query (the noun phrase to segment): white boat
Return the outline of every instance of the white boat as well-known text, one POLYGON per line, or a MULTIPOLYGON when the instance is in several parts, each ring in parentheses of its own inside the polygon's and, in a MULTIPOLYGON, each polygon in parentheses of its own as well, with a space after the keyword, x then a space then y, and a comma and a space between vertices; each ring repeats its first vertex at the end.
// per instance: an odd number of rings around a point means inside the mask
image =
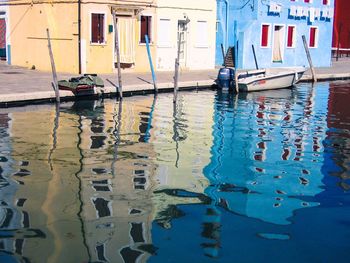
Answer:
POLYGON ((260 91, 263 90, 278 89, 290 87, 294 85, 299 81, 306 70, 306 67, 292 67, 288 68, 270 68, 258 70, 241 71, 237 72, 238 84, 238 88, 240 92, 260 91))

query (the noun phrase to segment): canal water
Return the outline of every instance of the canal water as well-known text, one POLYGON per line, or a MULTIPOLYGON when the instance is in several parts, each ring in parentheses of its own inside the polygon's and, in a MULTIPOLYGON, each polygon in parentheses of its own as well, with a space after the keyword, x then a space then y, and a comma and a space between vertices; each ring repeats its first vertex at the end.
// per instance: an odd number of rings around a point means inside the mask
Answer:
POLYGON ((172 94, 160 94, 155 99, 152 95, 127 98, 121 103, 115 100, 93 101, 80 101, 62 104, 58 113, 53 105, 31 106, 0 110, 0 262, 189 262, 349 262, 350 250, 350 176, 349 171, 350 149, 350 82, 303 84, 291 89, 234 95, 227 92, 215 90, 180 92, 177 104, 173 105, 172 94))

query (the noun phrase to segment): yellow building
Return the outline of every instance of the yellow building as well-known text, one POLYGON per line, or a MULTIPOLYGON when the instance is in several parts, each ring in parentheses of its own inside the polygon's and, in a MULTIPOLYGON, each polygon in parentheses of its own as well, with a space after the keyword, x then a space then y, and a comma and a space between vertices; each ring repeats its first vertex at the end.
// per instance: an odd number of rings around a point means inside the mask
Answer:
POLYGON ((216 7, 214 0, 201 1, 200 8, 198 2, 159 0, 97 0, 92 2, 80 0, 57 1, 59 0, 43 1, 18 0, 8 2, 6 6, 2 7, 6 24, 7 61, 11 64, 50 72, 51 67, 48 49, 47 29, 49 29, 57 71, 73 73, 114 73, 117 61, 115 45, 116 41, 114 24, 117 25, 120 53, 120 60, 122 68, 129 71, 149 71, 149 65, 146 46, 145 35, 149 36, 151 54, 156 68, 160 70, 173 70, 179 36, 181 36, 180 60, 183 68, 192 69, 214 68, 216 7))

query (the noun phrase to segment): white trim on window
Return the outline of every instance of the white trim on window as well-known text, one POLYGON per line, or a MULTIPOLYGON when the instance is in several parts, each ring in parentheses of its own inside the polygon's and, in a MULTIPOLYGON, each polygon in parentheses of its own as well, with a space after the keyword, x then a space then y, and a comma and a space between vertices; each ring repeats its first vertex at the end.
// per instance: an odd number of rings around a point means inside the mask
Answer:
POLYGON ((142 16, 146 16, 151 17, 151 23, 150 30, 151 32, 149 37, 151 40, 149 44, 152 45, 155 43, 156 43, 154 37, 155 37, 154 30, 155 23, 154 22, 155 15, 152 13, 140 13, 138 17, 138 30, 139 28, 138 35, 138 45, 140 46, 144 46, 147 44, 145 43, 141 43, 141 18, 142 16))
POLYGON ((90 11, 89 14, 89 44, 92 46, 103 46, 107 45, 107 40, 106 42, 107 36, 107 16, 106 12, 102 11, 90 11), (93 43, 92 40, 92 14, 103 14, 104 16, 104 27, 103 31, 104 37, 104 42, 100 43, 93 43))

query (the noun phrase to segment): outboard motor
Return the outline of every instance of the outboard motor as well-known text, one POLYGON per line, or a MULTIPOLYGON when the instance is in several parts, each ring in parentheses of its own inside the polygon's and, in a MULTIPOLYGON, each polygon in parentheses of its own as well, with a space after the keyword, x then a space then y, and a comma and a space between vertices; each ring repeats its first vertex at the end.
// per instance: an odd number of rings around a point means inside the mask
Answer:
POLYGON ((221 68, 219 71, 217 79, 217 83, 220 88, 225 88, 229 89, 233 87, 232 86, 234 81, 234 73, 235 75, 234 69, 228 68, 221 68))

